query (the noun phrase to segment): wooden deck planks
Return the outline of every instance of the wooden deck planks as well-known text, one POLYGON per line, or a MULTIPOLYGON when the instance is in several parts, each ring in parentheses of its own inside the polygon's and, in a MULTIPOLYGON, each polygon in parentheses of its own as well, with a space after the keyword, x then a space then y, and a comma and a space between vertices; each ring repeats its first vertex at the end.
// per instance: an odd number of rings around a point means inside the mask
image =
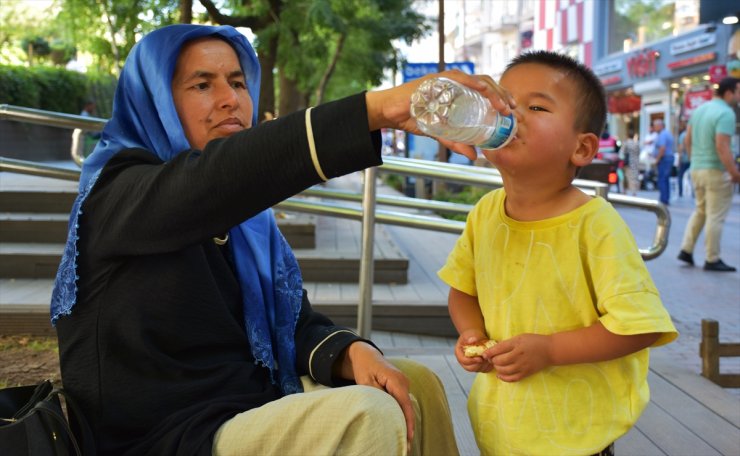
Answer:
MULTIPOLYGON (((651 401, 635 426, 616 442, 616 452, 620 455, 659 456, 695 456, 714 455, 735 456, 740 455, 740 428, 736 418, 740 411, 740 400, 698 375, 667 363, 659 355, 649 374, 649 382, 651 390, 651 401)), ((451 411, 457 442, 461 455, 479 455, 467 413, 467 401, 475 374, 462 370, 452 353, 455 339, 449 338, 380 331, 374 331, 372 338, 389 357, 405 357, 423 363, 436 373, 444 385, 451 411)))

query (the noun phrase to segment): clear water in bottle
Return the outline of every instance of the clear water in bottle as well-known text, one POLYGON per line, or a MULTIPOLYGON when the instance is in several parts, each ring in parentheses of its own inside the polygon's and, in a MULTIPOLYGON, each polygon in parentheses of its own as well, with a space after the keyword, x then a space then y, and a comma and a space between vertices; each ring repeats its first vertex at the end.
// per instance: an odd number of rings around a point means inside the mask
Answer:
POLYGON ((442 138, 487 149, 495 149, 503 147, 512 139, 516 131, 516 121, 513 115, 505 116, 494 110, 489 101, 476 91, 447 78, 434 78, 423 82, 411 96, 411 112, 421 130, 428 135, 442 138))

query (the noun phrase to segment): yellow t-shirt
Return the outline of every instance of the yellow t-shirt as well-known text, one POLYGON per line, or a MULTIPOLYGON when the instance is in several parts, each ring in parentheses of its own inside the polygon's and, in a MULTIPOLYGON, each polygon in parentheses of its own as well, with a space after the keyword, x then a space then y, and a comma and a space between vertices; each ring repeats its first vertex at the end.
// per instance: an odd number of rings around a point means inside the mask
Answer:
MULTIPOLYGON (((451 287, 478 298, 489 338, 500 341, 522 333, 549 334, 589 326, 599 320, 610 332, 625 335, 658 332, 664 333, 654 345, 666 344, 677 337, 677 332, 660 299, 629 229, 614 208, 602 198, 596 198, 566 214, 537 222, 520 222, 507 217, 504 209, 505 191, 500 189, 485 195, 470 213, 464 230, 438 276, 451 287)), ((588 455, 597 453, 626 432, 637 420, 649 400, 647 380, 649 352, 645 350, 607 362, 550 367, 518 382, 508 383, 497 380, 495 372, 477 375, 467 404, 478 445, 484 455, 588 455)))

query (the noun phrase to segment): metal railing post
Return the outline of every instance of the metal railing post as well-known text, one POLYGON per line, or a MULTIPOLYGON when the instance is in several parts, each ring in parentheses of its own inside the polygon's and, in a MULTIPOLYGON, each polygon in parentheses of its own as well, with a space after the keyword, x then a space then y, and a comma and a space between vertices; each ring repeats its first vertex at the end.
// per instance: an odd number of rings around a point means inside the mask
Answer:
POLYGON ((362 227, 361 237, 362 239, 360 265, 358 314, 357 327, 360 336, 364 338, 370 338, 372 329, 372 295, 374 279, 374 240, 376 193, 376 179, 377 171, 375 167, 364 170, 363 200, 362 204, 363 208, 362 227))

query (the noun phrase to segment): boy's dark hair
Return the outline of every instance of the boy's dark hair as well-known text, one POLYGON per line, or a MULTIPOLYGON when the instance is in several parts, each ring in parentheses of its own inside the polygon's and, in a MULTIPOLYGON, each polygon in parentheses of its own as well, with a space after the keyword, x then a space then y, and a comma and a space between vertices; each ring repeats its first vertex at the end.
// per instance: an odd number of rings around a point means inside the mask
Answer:
POLYGON ((516 57, 507 65, 505 72, 518 65, 525 64, 541 64, 563 72, 573 80, 578 94, 576 101, 577 110, 575 124, 577 130, 594 133, 598 138, 605 129, 607 108, 605 90, 599 78, 585 65, 566 55, 550 51, 539 50, 525 53, 516 57))
POLYGON ((738 83, 740 83, 740 79, 733 77, 726 77, 720 81, 718 87, 715 92, 718 97, 723 97, 726 92, 730 91, 734 92, 738 83))

